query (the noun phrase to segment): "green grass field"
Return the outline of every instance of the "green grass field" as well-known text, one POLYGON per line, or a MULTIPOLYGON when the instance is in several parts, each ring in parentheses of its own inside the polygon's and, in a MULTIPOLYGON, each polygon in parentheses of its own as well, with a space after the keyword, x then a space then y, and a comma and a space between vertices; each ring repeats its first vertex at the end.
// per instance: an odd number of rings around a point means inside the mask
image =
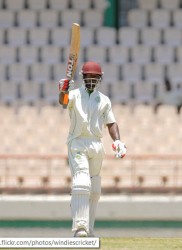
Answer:
MULTIPOLYGON (((100 250, 182 250, 182 238, 100 238, 100 250)), ((39 249, 31 248, 30 250, 34 249, 35 250, 40 250, 40 247, 39 249)), ((17 247, 16 250, 22 250, 22 248, 18 249, 17 247)), ((50 250, 57 250, 52 248, 51 248, 50 250)), ((67 249, 59 248, 60 249, 66 250, 67 249)), ((46 249, 48 250, 48 248, 44 248, 46 249)), ((89 248, 85 248, 83 249, 87 249, 89 248)))
POLYGON ((100 249, 105 250, 153 250, 182 250, 182 238, 101 238, 100 241, 100 249))

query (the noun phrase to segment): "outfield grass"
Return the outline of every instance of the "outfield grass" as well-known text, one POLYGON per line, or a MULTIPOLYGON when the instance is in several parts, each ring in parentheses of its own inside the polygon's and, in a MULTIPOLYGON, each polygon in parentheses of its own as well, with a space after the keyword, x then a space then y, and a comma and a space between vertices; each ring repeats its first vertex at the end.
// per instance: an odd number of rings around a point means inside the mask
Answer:
MULTIPOLYGON (((100 250, 182 250, 182 238, 100 238, 100 250)), ((67 249, 59 248, 55 249, 51 248, 50 250, 56 250, 58 249, 67 250, 68 248, 67 249)), ((29 249, 26 248, 26 250, 32 250, 32 249, 36 250, 40 250, 40 248, 38 249, 33 248, 29 249)), ((16 250, 22 250, 22 248, 18 249, 17 247, 16 250)), ((76 249, 70 248, 69 249, 78 250, 78 248, 76 249)), ((81 248, 85 250, 89 248, 81 248)), ((46 248, 44 249, 48 250, 50 249, 46 248)))
POLYGON ((182 239, 180 238, 101 238, 100 241, 100 249, 103 250, 151 250, 182 250, 182 239))

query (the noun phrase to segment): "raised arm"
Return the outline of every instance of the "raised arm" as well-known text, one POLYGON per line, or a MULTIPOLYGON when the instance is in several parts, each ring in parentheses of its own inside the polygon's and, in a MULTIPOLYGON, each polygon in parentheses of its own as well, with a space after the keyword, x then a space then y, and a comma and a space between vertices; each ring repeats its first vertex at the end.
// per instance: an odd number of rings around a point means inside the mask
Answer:
POLYGON ((59 94, 59 102, 62 106, 63 104, 63 100, 64 94, 65 93, 61 92, 59 94))

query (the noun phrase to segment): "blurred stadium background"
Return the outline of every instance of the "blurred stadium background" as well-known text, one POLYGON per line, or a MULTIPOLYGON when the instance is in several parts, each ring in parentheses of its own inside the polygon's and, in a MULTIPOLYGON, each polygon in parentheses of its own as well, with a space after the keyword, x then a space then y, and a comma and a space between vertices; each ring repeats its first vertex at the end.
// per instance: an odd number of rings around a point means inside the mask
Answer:
MULTIPOLYGON (((1 202, 0 215, 1 227, 0 234, 4 237, 5 227, 20 227, 22 219, 27 223, 27 227, 31 225, 30 221, 52 220, 52 227, 56 221, 67 221, 69 225, 70 215, 63 210, 69 210, 70 174, 67 159, 66 137, 68 132, 69 120, 67 112, 58 105, 58 88, 57 83, 60 78, 64 77, 65 73, 70 42, 70 31, 72 22, 78 22, 81 26, 81 48, 78 67, 74 81, 80 82, 79 71, 82 64, 88 60, 95 60, 101 64, 104 72, 104 78, 100 89, 112 99, 113 109, 120 127, 122 140, 126 142, 128 149, 128 155, 121 161, 115 160, 111 148, 111 140, 105 130, 103 140, 107 155, 102 168, 102 201, 98 211, 98 221, 110 221, 110 227, 115 226, 114 221, 134 221, 134 228, 141 225, 140 221, 151 222, 165 222, 165 227, 182 229, 182 204, 181 200, 182 184, 182 156, 181 152, 182 136, 182 114, 181 110, 182 100, 182 0, 0 0, 0 112, 1 116, 0 135, 0 182, 1 202), (49 208, 45 202, 50 199, 56 200, 55 205, 49 208), (35 206, 37 200, 41 202, 41 206, 35 206), (102 208, 107 211, 102 217, 102 208), (45 209, 45 215, 40 214, 45 209)), ((160 223, 154 223, 153 227, 161 227, 160 223)), ((106 231, 102 235, 110 235, 112 231, 106 231)), ((118 230, 122 224, 117 226, 118 230)))

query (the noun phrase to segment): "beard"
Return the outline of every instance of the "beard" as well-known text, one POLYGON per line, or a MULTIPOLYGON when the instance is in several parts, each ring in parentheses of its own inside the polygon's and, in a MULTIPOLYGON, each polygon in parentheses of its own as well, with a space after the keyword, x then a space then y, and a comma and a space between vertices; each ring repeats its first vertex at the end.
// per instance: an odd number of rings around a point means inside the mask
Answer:
POLYGON ((91 90, 89 91, 93 91, 95 89, 96 85, 97 84, 90 83, 86 83, 85 85, 86 89, 91 90))

